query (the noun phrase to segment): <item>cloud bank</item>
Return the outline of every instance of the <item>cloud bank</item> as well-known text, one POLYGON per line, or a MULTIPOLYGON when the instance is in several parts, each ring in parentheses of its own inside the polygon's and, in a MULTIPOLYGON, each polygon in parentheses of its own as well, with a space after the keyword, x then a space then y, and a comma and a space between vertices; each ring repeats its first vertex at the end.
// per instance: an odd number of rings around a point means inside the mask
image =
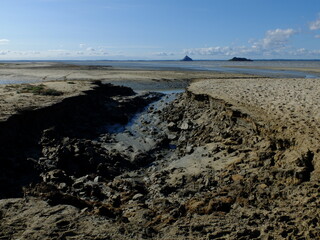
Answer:
POLYGON ((8 44, 10 41, 11 40, 5 39, 0 39, 0 43, 1 45, 8 44))
POLYGON ((69 59, 88 59, 103 58, 109 54, 103 49, 99 49, 97 50, 93 48, 89 48, 91 49, 80 50, 82 51, 75 50, 59 49, 54 49, 43 51, 18 51, 4 50, 0 50, 0 57, 3 59, 10 60, 10 59, 14 60, 19 59, 50 59, 54 60, 69 59))
MULTIPOLYGON (((257 40, 251 40, 246 44, 242 46, 214 46, 203 48, 193 48, 185 49, 183 53, 187 54, 201 57, 220 58, 234 56, 245 56, 262 58, 264 57, 271 58, 282 58, 280 57, 288 58, 292 57, 305 58, 319 58, 320 50, 309 50, 305 48, 295 48, 290 45, 291 38, 298 34, 302 34, 302 32, 291 28, 285 29, 276 28, 278 29, 269 30, 265 32, 264 38, 257 40)), ((309 30, 314 31, 320 30, 320 12, 318 18, 314 21, 309 23, 309 30)), ((320 39, 320 33, 313 36, 318 39, 320 39)))
POLYGON ((176 53, 168 52, 154 52, 156 53, 152 53, 152 55, 159 56, 159 57, 163 57, 174 56, 175 54, 176 53))
MULTIPOLYGON (((266 31, 264 38, 257 40, 250 40, 247 45, 243 46, 218 46, 203 48, 199 48, 185 49, 184 52, 186 54, 198 56, 203 57, 222 57, 241 56, 274 58, 289 57, 319 57, 320 50, 310 50, 303 48, 298 49, 294 48, 290 45, 290 41, 293 36, 300 33, 292 28, 287 29, 278 29, 270 30, 266 31)), ((315 36, 320 38, 320 34, 315 36)), ((319 26, 320 24, 320 18, 319 20, 319 26)), ((316 24, 314 23, 314 29, 316 24)))

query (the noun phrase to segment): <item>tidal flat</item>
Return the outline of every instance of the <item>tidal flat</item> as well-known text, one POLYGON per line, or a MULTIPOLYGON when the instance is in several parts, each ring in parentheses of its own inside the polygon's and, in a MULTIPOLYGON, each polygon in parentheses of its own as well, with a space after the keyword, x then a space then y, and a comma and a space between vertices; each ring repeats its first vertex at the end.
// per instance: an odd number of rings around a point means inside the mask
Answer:
POLYGON ((110 66, 81 66, 73 64, 51 63, 5 63, 0 65, 0 78, 5 84, 0 85, 0 198, 0 239, 232 239, 320 239, 320 196, 319 192, 320 164, 319 130, 320 124, 320 79, 288 78, 276 78, 208 71, 121 69, 110 66))

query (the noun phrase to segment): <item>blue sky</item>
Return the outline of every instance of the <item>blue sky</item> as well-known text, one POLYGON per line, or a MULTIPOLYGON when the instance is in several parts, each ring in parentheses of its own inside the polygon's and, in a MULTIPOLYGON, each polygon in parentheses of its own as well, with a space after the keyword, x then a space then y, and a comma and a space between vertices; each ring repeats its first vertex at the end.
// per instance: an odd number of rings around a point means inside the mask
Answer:
POLYGON ((116 60, 135 59, 148 60, 181 59, 187 54, 196 59, 228 59, 234 56, 264 59, 286 58, 291 59, 320 59, 320 0, 1 0, 0 29, 0 60, 25 59, 84 59, 105 59, 116 60))

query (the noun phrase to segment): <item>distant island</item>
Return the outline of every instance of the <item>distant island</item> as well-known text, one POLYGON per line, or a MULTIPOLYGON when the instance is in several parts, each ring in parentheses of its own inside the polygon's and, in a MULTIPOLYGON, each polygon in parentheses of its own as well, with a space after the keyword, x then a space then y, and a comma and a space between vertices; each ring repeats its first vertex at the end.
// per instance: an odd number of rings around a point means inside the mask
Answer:
POLYGON ((231 59, 227 61, 253 61, 253 60, 245 58, 234 57, 231 59))
POLYGON ((193 59, 186 55, 181 61, 193 61, 193 59))

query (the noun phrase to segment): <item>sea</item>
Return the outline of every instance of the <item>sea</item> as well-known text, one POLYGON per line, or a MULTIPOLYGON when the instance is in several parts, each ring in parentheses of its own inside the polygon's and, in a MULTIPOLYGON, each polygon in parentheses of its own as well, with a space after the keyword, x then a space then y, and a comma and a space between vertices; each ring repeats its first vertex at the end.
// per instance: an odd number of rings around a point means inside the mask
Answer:
MULTIPOLYGON (((259 60, 239 62, 237 61, 207 60, 201 61, 199 60, 187 62, 189 61, 111 61, 107 60, 81 61, 51 61, 47 60, 45 61, 2 61, 2 63, 37 62, 59 62, 68 64, 72 64, 94 66, 110 66, 125 69, 158 70, 177 70, 200 71, 212 71, 230 73, 254 74, 266 77, 287 78, 320 78, 320 73, 310 72, 304 72, 296 70, 284 70, 264 69, 267 68, 282 68, 284 69, 301 68, 309 69, 307 68, 320 69, 320 60, 259 60)), ((9 79, 5 76, 0 76, 0 84, 4 84, 32 82, 31 78, 27 80, 23 79, 9 79)))
POLYGON ((133 61, 69 61, 65 63, 86 65, 110 66, 127 69, 138 69, 161 70, 179 70, 202 71, 214 71, 230 73, 242 73, 253 74, 270 77, 287 78, 320 78, 320 73, 309 73, 290 70, 259 69, 260 67, 265 68, 281 68, 285 69, 292 68, 309 68, 320 69, 320 60, 260 60, 239 62, 235 61, 206 60, 204 61, 133 61))

